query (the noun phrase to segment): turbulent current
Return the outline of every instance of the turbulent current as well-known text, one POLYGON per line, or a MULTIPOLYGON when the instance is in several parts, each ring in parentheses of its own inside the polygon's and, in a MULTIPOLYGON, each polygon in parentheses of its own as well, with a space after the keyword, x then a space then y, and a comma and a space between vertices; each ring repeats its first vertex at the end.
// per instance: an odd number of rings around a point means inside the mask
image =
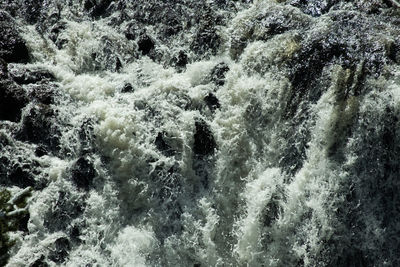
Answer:
POLYGON ((0 0, 0 265, 15 266, 281 266, 400 266, 400 5, 395 0, 241 0, 0 0))

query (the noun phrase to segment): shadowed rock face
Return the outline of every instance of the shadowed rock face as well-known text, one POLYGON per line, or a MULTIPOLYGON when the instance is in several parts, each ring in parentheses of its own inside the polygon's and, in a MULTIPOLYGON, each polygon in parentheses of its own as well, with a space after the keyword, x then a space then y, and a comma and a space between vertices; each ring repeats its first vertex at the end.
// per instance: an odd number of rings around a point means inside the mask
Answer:
POLYGON ((29 101, 25 91, 23 88, 15 84, 10 81, 6 80, 0 82, 0 120, 6 120, 16 122, 20 121, 22 109, 26 106, 29 101))
POLYGON ((7 12, 0 10, 0 57, 7 62, 15 62, 24 63, 28 62, 29 58, 29 53, 24 41, 20 36, 15 26, 15 21, 7 12))

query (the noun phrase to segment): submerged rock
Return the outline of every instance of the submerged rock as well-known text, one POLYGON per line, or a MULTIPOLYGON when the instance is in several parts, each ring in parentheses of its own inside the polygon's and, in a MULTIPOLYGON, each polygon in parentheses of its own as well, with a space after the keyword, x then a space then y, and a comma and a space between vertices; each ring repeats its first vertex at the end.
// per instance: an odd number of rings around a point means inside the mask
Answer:
POLYGON ((71 176, 72 180, 77 187, 86 191, 88 191, 92 185, 93 181, 96 175, 96 172, 93 165, 87 158, 81 157, 74 163, 71 169, 71 176))
POLYGON ((111 4, 115 1, 109 0, 102 0, 98 1, 94 0, 86 0, 84 3, 84 9, 89 12, 89 15, 95 18, 104 17, 109 16, 112 9, 111 4))
POLYGON ((29 100, 27 96, 26 91, 21 87, 17 85, 10 81, 0 81, 0 120, 6 120, 14 122, 18 122, 21 117, 22 109, 28 104, 29 100))
POLYGON ((23 84, 28 84, 41 82, 45 82, 54 81, 55 79, 54 75, 50 72, 48 70, 42 69, 31 69, 23 67, 18 67, 20 68, 13 68, 9 70, 10 75, 13 80, 18 84, 22 85, 23 84))
POLYGON ((221 108, 220 107, 220 104, 218 99, 213 93, 209 93, 204 99, 209 109, 213 112, 217 109, 221 108))
POLYGON ((165 140, 166 134, 165 132, 159 132, 154 142, 154 143, 159 151, 160 150, 165 156, 172 156, 176 153, 172 148, 165 140))
POLYGON ((72 197, 71 193, 67 192, 60 191, 58 197, 58 198, 54 204, 54 207, 47 212, 44 216, 44 225, 50 232, 64 231, 71 226, 71 221, 81 215, 84 211, 85 207, 85 203, 81 200, 78 201, 76 198, 72 197))
POLYGON ((194 137, 193 152, 197 155, 201 157, 211 155, 213 154, 216 148, 216 143, 213 135, 205 121, 201 120, 196 120, 195 123, 195 130, 194 137))
POLYGON ((30 267, 47 267, 51 266, 45 261, 45 257, 46 256, 42 255, 32 263, 30 263, 32 264, 28 266, 30 267))
POLYGON ((133 86, 129 83, 127 83, 122 87, 121 92, 122 93, 130 93, 134 91, 134 90, 133 86))
POLYGON ((23 117, 21 126, 16 135, 19 140, 31 142, 35 144, 40 144, 45 146, 50 150, 48 151, 57 152, 59 149, 60 141, 59 139, 60 133, 57 125, 56 112, 48 106, 42 104, 38 104, 32 106, 26 113, 23 117))
POLYGON ((54 247, 52 251, 49 254, 48 258, 54 262, 59 264, 64 262, 66 259, 68 255, 71 248, 71 245, 69 240, 65 237, 59 237, 54 243, 54 247))
POLYGON ((226 74, 229 70, 229 68, 227 64, 223 62, 222 62, 218 64, 212 69, 212 70, 210 74, 211 78, 211 81, 215 83, 215 84, 219 86, 223 86, 225 83, 225 76, 226 74))
POLYGON ((147 55, 155 48, 155 44, 152 38, 149 36, 145 34, 139 38, 138 42, 138 49, 142 54, 143 55, 147 55))

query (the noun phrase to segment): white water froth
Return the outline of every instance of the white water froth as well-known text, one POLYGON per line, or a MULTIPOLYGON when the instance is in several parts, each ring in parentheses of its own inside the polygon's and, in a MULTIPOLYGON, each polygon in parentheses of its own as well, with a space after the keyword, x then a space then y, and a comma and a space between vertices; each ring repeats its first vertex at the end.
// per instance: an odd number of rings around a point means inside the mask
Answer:
MULTIPOLYGON (((343 198, 340 186, 349 173, 329 159, 327 150, 336 139, 337 126, 360 109, 362 114, 375 107, 375 97, 393 97, 392 104, 398 111, 399 85, 393 84, 387 92, 340 104, 343 110, 338 110, 335 92, 342 74, 340 67, 332 67, 332 83, 316 104, 310 104, 310 115, 314 120, 309 144, 306 152, 307 158, 300 170, 291 178, 278 165, 287 140, 280 134, 288 127, 281 118, 286 107, 291 86, 280 66, 299 49, 295 34, 291 32, 274 37, 265 42, 255 41, 247 46, 237 62, 230 59, 229 45, 215 57, 188 65, 184 72, 179 73, 145 57, 133 60, 129 56, 137 48, 106 24, 104 19, 84 23, 68 22, 63 37, 69 41, 65 48, 58 50, 38 35, 33 27, 26 27, 25 37, 38 66, 47 68, 55 74, 63 94, 68 95, 57 105, 70 127, 63 132, 62 146, 73 148, 78 146, 75 135, 85 120, 90 119, 94 124, 95 145, 98 152, 94 161, 96 170, 95 187, 85 196, 87 205, 82 216, 73 219, 84 226, 81 235, 82 242, 70 251, 65 266, 84 266, 89 263, 98 266, 192 266, 196 263, 205 266, 294 266, 299 258, 304 259, 304 266, 315 266, 314 255, 321 255, 324 242, 334 237, 334 229, 339 228, 335 213, 343 198), (193 144, 196 118, 202 118, 210 127, 218 148, 209 165, 209 189, 205 188, 194 170, 193 144), (125 63, 120 72, 98 71, 91 55, 101 47, 104 35, 119 49, 121 58, 125 63), (213 113, 207 109, 187 109, 187 105, 204 107, 203 99, 214 89, 207 79, 211 68, 223 61, 230 67, 225 84, 214 93, 222 106, 213 113), (155 148, 154 141, 158 132, 167 132, 168 143, 177 153, 167 157, 155 148), (169 186, 179 185, 182 190, 168 198, 159 202, 155 192, 168 182, 154 179, 171 179, 169 186), (179 175, 172 178, 161 178, 156 176, 161 166, 164 171, 178 165, 179 175), (183 212, 179 219, 170 218, 169 204, 174 208, 179 205, 183 212), (164 237, 160 226, 178 224, 182 223, 164 237), (135 91, 128 93, 119 92, 125 83, 130 83, 135 91), (107 169, 101 159, 106 157, 107 169)), ((17 243, 18 249, 9 261, 9 266, 23 266, 31 262, 32 256, 44 253, 55 239, 67 235, 62 232, 49 233, 44 226, 44 215, 56 201, 60 189, 71 193, 71 199, 83 197, 64 176, 74 162, 46 156, 38 161, 47 171, 50 185, 41 191, 35 192, 30 201, 29 234, 17 243)), ((227 29, 220 29, 223 36, 245 35, 247 23, 270 5, 260 1, 249 9, 238 14, 227 29)), ((347 165, 358 156, 348 154, 347 165)), ((377 240, 380 234, 376 226, 377 240)), ((320 31, 326 28, 323 22, 320 31)))

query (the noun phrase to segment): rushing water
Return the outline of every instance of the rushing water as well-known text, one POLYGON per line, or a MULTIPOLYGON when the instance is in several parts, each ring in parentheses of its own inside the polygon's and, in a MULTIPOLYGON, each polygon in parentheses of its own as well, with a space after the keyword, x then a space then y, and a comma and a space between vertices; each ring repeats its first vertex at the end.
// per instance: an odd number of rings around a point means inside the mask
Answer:
POLYGON ((12 266, 399 266, 400 171, 400 69, 398 63, 400 59, 400 14, 391 1, 342 1, 336 0, 294 1, 205 1, 43 0, 37 1, 3 0, 0 5, 28 48, 28 63, 19 63, 0 54, 7 61, 1 88, 18 88, 29 97, 12 118, 8 109, 0 122, 0 181, 9 198, 27 193, 26 203, 1 208, 0 223, 14 217, 9 213, 24 207, 25 226, 5 232, 13 242, 0 259, 12 266))

